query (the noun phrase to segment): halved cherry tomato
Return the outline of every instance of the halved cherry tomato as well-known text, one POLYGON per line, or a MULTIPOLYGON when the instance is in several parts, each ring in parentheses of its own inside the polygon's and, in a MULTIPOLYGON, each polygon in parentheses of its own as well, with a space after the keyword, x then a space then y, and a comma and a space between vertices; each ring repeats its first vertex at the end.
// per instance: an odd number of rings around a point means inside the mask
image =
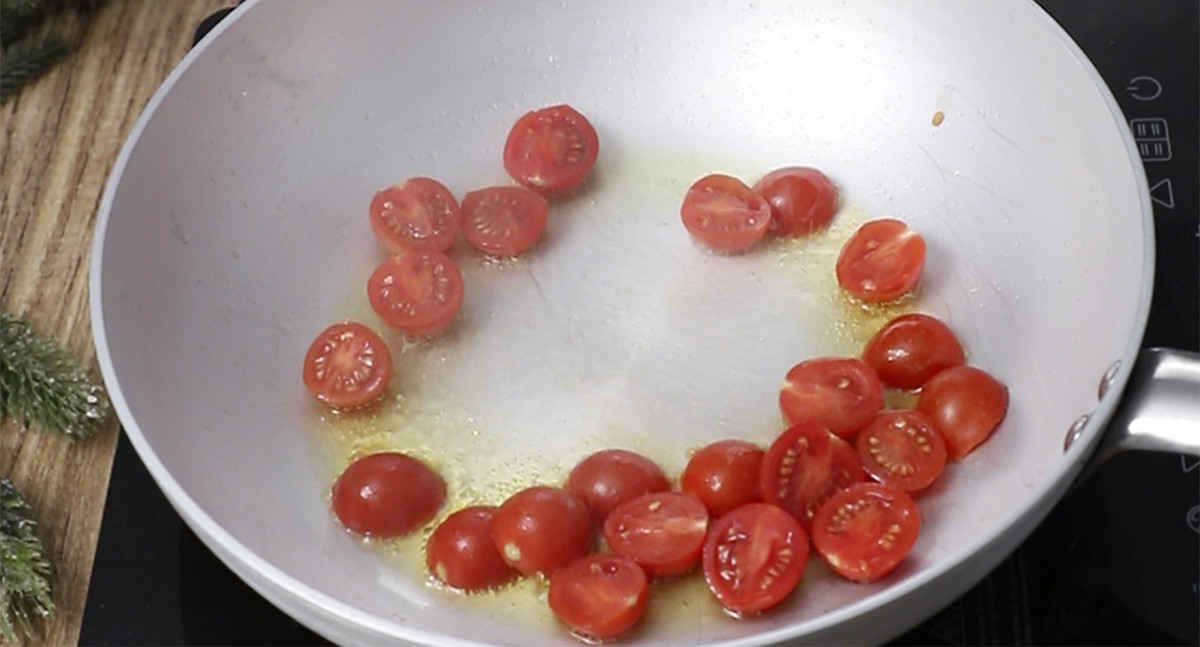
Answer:
POLYGON ((360 323, 348 321, 329 326, 317 336, 308 349, 304 362, 302 376, 305 386, 317 399, 332 407, 347 409, 363 406, 382 396, 388 385, 392 371, 392 359, 386 344, 375 332, 360 323))
POLYGON ((902 389, 918 389, 930 378, 942 370, 962 365, 965 361, 963 348, 952 330, 938 318, 922 313, 909 313, 898 316, 887 323, 867 342, 862 352, 862 359, 876 374, 884 384, 902 389))
POLYGON ((785 421, 790 425, 806 420, 817 422, 841 438, 850 438, 873 420, 875 416, 883 407, 883 388, 878 376, 863 362, 855 358, 821 357, 803 361, 791 368, 784 379, 779 398, 781 412, 785 421))
POLYGON ((635 560, 652 577, 672 577, 689 572, 698 564, 707 532, 709 517, 706 507, 692 496, 675 492, 657 492, 642 496, 619 505, 608 517, 603 526, 603 535, 612 553, 635 560))
POLYGON ((520 574, 503 560, 491 537, 491 524, 496 508, 488 506, 469 506, 455 512, 440 523, 426 542, 426 566, 433 577, 451 587, 465 591, 479 591, 498 587, 516 578, 520 574))
POLYGON ((500 186, 485 188, 467 193, 462 200, 462 232, 465 239, 477 250, 495 256, 516 256, 530 249, 543 235, 548 216, 547 203, 542 196, 527 188, 515 186, 500 186))
POLYGON ((680 477, 680 490, 698 498, 707 508, 711 517, 715 519, 744 504, 760 501, 759 484, 759 475, 765 452, 758 446, 748 441, 737 439, 726 439, 714 442, 698 450, 689 460, 680 477))
POLYGON ((809 555, 809 542, 807 532, 794 517, 777 506, 764 503, 750 503, 737 508, 713 522, 704 546, 702 561, 706 583, 721 605, 737 615, 759 613, 783 601, 795 589, 803 574, 809 555))
POLYGON ((984 371, 970 366, 960 366, 942 371, 926 382, 921 391, 916 408, 932 418, 945 439, 949 460, 959 461, 987 439, 1004 418, 1008 405, 1008 391, 1005 385, 984 371))
POLYGON ((835 187, 821 171, 807 167, 784 167, 768 173, 754 185, 753 191, 763 197, 770 206, 771 214, 770 232, 776 235, 792 237, 810 234, 827 226, 835 214, 837 193, 835 187))
POLYGON ((879 414, 875 420, 857 435, 855 445, 867 473, 878 481, 911 492, 922 490, 932 484, 943 470, 947 456, 946 444, 934 421, 928 415, 916 410, 903 409, 885 411, 879 414))
POLYGON ((865 223, 851 237, 843 247, 836 262, 836 274, 839 285, 844 291, 866 303, 882 303, 896 300, 913 290, 919 281, 924 266, 926 247, 923 239, 903 222, 895 219, 882 219, 865 223))
POLYGON ((611 554, 598 554, 583 557, 556 571, 550 577, 547 601, 554 615, 577 636, 592 643, 618 638, 632 629, 643 616, 648 602, 648 578, 641 568, 631 560, 611 554))
POLYGON ((558 105, 526 113, 512 127, 506 141, 503 154, 504 168, 515 181, 541 194, 549 196, 567 193, 582 183, 594 165, 598 155, 598 137, 593 127, 585 117, 570 106, 558 105))
POLYGON ((463 296, 463 283, 461 275, 455 263, 443 253, 435 250, 415 250, 384 260, 367 280, 367 297, 373 309, 386 325, 410 336, 427 336, 436 334, 450 325, 461 307, 463 296))
POLYGON ((659 466, 649 459, 633 452, 621 449, 610 449, 597 452, 587 457, 574 467, 567 478, 565 488, 581 497, 588 506, 596 523, 601 525, 612 510, 621 504, 646 494, 670 490, 670 483, 659 466))
POLYGON ((459 203, 445 186, 433 179, 422 177, 414 177, 401 184, 385 188, 375 194, 369 206, 369 219, 372 230, 381 246, 395 255, 413 249, 431 249, 444 252, 451 246, 458 235, 461 219, 459 203))
POLYGON ((837 493, 820 509, 814 521, 812 534, 813 546, 824 562, 837 574, 856 582, 873 582, 891 573, 906 557, 915 543, 919 532, 920 520, 915 504, 909 494, 898 488, 878 483, 860 483, 837 493))
POLYGON ((793 515, 807 530, 811 528, 813 518, 820 506, 837 492, 849 486, 867 480, 861 460, 852 446, 817 423, 805 421, 788 428, 772 444, 766 453, 760 474, 760 489, 765 502, 779 506, 793 515))
POLYGON ((491 535, 497 549, 506 562, 524 575, 548 574, 586 554, 593 539, 593 527, 590 513, 585 503, 576 495, 564 489, 545 486, 532 486, 511 496, 496 510, 491 525, 491 535))
POLYGON ((764 199, 739 180, 726 175, 713 174, 704 177, 695 182, 685 195, 681 207, 681 216, 684 226, 694 239, 715 252, 736 253, 748 249, 764 237, 771 222, 771 208, 764 199))
POLYGON ((383 452, 356 459, 342 472, 333 485, 331 496, 333 511, 340 522, 349 530, 359 534, 381 538, 402 536, 430 521, 445 501, 446 485, 440 476, 420 460, 398 452, 383 452))

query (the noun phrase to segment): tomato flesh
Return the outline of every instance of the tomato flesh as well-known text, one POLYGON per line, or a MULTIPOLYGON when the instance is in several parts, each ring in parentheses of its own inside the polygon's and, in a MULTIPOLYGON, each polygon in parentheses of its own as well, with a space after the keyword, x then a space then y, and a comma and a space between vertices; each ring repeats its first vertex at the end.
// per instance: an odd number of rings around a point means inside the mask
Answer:
POLYGON ((365 406, 382 396, 386 390, 392 371, 392 359, 386 344, 375 332, 360 323, 348 321, 331 325, 319 334, 309 347, 303 364, 302 379, 307 389, 320 401, 334 408, 349 409, 365 406))
POLYGON ((453 513, 438 525, 426 542, 426 565, 430 574, 439 581, 453 588, 470 592, 496 588, 516 578, 520 574, 504 561, 491 538, 491 524, 495 511, 493 506, 469 506, 453 513))
POLYGON ((770 207, 771 215, 770 233, 779 236, 792 237, 806 235, 824 228, 831 222, 836 210, 837 193, 835 187, 821 171, 807 167, 785 167, 769 173, 753 185, 753 191, 763 197, 770 207))
POLYGON ((900 220, 882 219, 866 223, 855 232, 843 247, 836 262, 836 274, 839 285, 846 293, 866 303, 880 303, 894 301, 914 290, 918 283, 925 263, 926 247, 923 238, 900 220))
POLYGON ((585 117, 568 105, 557 105, 530 112, 519 118, 510 131, 503 152, 503 162, 506 172, 521 185, 546 196, 560 195, 571 191, 583 182, 593 167, 598 156, 598 139, 595 129, 585 117))
POLYGON ((738 179, 726 175, 714 174, 703 177, 695 182, 685 195, 681 208, 681 218, 686 229, 696 241, 713 251, 724 253, 737 253, 747 250, 764 237, 771 222, 771 211, 767 202, 738 179))
POLYGON ((707 585, 722 606, 736 615, 759 613, 779 604, 796 588, 803 574, 809 555, 809 540, 805 530, 794 517, 778 507, 764 503, 750 503, 737 508, 713 522, 703 549, 702 565, 707 585))
POLYGON ((680 490, 698 498, 706 507, 711 517, 715 519, 744 504, 760 501, 759 484, 759 475, 765 452, 758 446, 748 441, 737 439, 726 439, 714 442, 698 450, 689 460, 680 477, 680 490))
POLYGON ((949 326, 933 316, 920 313, 907 313, 888 321, 867 343, 862 352, 862 360, 870 366, 884 384, 901 389, 918 389, 929 379, 941 371, 964 364, 965 356, 962 346, 949 326))
POLYGON ((881 412, 870 425, 858 434, 855 445, 867 473, 877 481, 911 492, 915 492, 926 488, 934 482, 941 473, 947 459, 946 444, 934 421, 927 415, 919 411, 906 409, 881 412))
POLYGON ((842 438, 850 438, 872 421, 883 406, 883 385, 872 369, 857 358, 821 357, 803 361, 793 367, 786 375, 780 392, 779 403, 784 420, 790 425, 806 420, 817 422, 842 438))
POLYGON ((1008 391, 1005 385, 987 373, 977 368, 965 365, 942 371, 927 381, 923 387, 915 408, 931 417, 945 439, 949 460, 959 461, 985 441, 1000 424, 1006 414, 1008 406, 1008 391))
POLYGON ((709 521, 707 509, 695 497, 675 492, 658 492, 642 496, 620 505, 609 515, 603 526, 603 535, 611 551, 615 554, 634 559, 650 577, 672 577, 689 572, 699 563, 709 521))
POLYGON ((633 452, 621 449, 610 449, 597 452, 584 459, 571 470, 564 488, 582 497, 598 525, 602 524, 611 512, 621 504, 646 494, 670 490, 670 483, 659 466, 649 459, 633 452))
POLYGON ((446 484, 440 476, 420 460, 398 452, 384 452, 366 456, 353 461, 334 482, 331 495, 332 506, 336 517, 348 530, 362 535, 385 538, 406 535, 431 520, 446 500, 446 484))
POLYGON ((505 562, 524 575, 549 574, 587 553, 593 537, 593 527, 590 513, 585 503, 576 495, 564 489, 545 486, 533 486, 514 494, 501 504, 494 514, 491 525, 492 540, 505 562))
POLYGON ((583 557, 556 571, 550 577, 547 601, 554 615, 577 636, 590 643, 618 638, 632 629, 644 615, 648 601, 648 578, 641 568, 631 560, 611 554, 598 554, 583 557))
POLYGON ((548 217, 548 208, 544 197, 527 188, 516 186, 502 186, 481 189, 467 193, 462 200, 462 232, 465 239, 478 251, 495 256, 517 256, 532 248, 542 238, 548 217))
POLYGON ((458 235, 461 219, 460 206, 448 189, 438 181, 429 178, 414 177, 399 185, 388 187, 376 193, 369 206, 369 220, 372 230, 381 246, 389 252, 396 254, 415 249, 431 249, 444 252, 453 244, 458 235))
POLYGON ((820 506, 837 492, 866 479, 861 460, 852 446, 817 423, 801 422, 785 430, 767 450, 760 474, 760 489, 765 502, 779 506, 796 517, 806 530, 810 529, 815 515, 820 506))
POLYGON ((906 557, 915 543, 919 532, 920 520, 915 504, 909 494, 899 488, 877 483, 860 483, 838 493, 821 508, 813 522, 813 546, 820 557, 836 573, 855 582, 874 582, 891 573, 906 557))
POLYGON ((463 296, 463 279, 455 263, 443 253, 433 250, 414 250, 385 260, 376 268, 367 281, 367 294, 370 305, 383 322, 390 327, 410 336, 432 336, 451 325, 461 307, 463 296))

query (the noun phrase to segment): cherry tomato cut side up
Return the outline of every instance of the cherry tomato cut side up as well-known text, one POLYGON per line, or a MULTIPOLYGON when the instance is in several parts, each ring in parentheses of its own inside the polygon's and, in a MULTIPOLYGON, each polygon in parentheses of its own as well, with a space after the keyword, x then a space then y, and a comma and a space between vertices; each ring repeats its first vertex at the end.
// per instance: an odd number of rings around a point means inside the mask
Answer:
POLYGON ((438 181, 429 178, 414 177, 401 184, 385 188, 375 194, 369 206, 369 222, 379 244, 390 253, 396 254, 415 249, 429 249, 444 252, 453 244, 459 233, 461 218, 460 206, 448 189, 438 181))
POLYGON ((384 341, 371 329, 359 323, 349 321, 331 325, 319 334, 309 347, 303 365, 302 378, 306 387, 314 397, 329 406, 341 409, 353 409, 372 403, 385 393, 392 373, 392 361, 390 352, 384 341))
POLYGON ((946 444, 934 421, 927 415, 919 411, 910 409, 882 411, 873 422, 856 436, 855 445, 867 473, 877 481, 911 492, 923 490, 932 484, 942 472, 947 458, 946 444))
POLYGON ((867 478, 857 451, 846 441, 814 422, 801 422, 785 430, 767 450, 760 473, 760 488, 764 501, 780 507, 793 515, 807 531, 811 528, 815 514, 821 505, 837 492, 867 478))
POLYGON ((461 307, 464 289, 462 277, 456 264, 442 252, 431 250, 415 250, 385 259, 368 278, 366 289, 369 302, 375 312, 386 325, 406 335, 418 337, 436 335, 452 323, 461 307))
POLYGON ((658 492, 645 495, 621 504, 608 517, 603 526, 603 535, 611 551, 615 554, 630 558, 639 564, 650 577, 669 577, 682 575, 692 570, 699 562, 707 531, 709 519, 707 509, 694 497, 676 492, 658 492))
POLYGON ((577 636, 588 642, 606 641, 618 638, 629 632, 642 618, 648 603, 648 577, 633 560, 610 554, 596 554, 582 557, 559 569, 551 575, 547 595, 547 602, 554 615, 577 636))
POLYGON ((712 251, 731 254, 745 251, 761 240, 765 235, 771 223, 771 211, 767 202, 738 179, 726 175, 712 174, 697 180, 685 194, 681 207, 681 217, 686 230, 697 241, 712 251))
POLYGON ((420 460, 398 452, 383 452, 365 456, 354 461, 342 472, 333 485, 331 499, 335 516, 348 530, 362 535, 385 538, 405 535, 429 522, 445 502, 447 486, 440 476, 420 460))
POLYGON ((542 238, 548 218, 548 205, 542 196, 523 186, 500 186, 485 188, 469 192, 464 197, 462 203, 462 234, 469 244, 477 250, 486 254, 502 257, 519 255, 529 250, 542 238))
POLYGON ((597 133, 591 123, 580 113, 568 105, 556 105, 527 113, 517 120, 508 135, 503 152, 503 164, 506 171, 516 182, 545 196, 554 196, 568 193, 583 183, 596 162, 599 146, 597 133))
POLYGON ((891 573, 906 557, 917 540, 920 523, 918 512, 912 498, 903 490, 879 483, 860 483, 838 492, 823 505, 814 519, 812 535, 813 547, 824 562, 836 573, 850 580, 863 583, 876 581, 891 573))
POLYGON ((720 604, 729 611, 739 616, 760 613, 780 603, 792 593, 802 578, 810 551, 808 534, 794 517, 777 506, 764 503, 750 503, 737 508, 713 522, 703 549, 702 564, 706 583, 720 604))
POLYGON ((838 284, 846 293, 866 303, 881 303, 895 301, 912 292, 918 284, 924 267, 926 248, 923 238, 902 221, 894 219, 881 219, 865 223, 849 239, 841 250, 835 266, 838 284))
POLYGON ((857 358, 819 357, 803 361, 791 368, 784 379, 779 398, 781 412, 785 421, 790 425, 805 421, 817 422, 839 437, 850 438, 873 420, 884 404, 882 383, 871 368, 857 358))

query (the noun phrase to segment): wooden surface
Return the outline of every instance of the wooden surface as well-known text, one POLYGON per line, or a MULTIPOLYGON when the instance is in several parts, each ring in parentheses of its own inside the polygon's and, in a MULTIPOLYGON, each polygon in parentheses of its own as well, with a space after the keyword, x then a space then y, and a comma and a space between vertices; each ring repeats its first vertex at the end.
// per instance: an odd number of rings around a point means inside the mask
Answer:
MULTIPOLYGON (((0 308, 25 319, 40 333, 58 340, 98 380, 88 311, 88 269, 93 230, 103 188, 121 146, 150 97, 190 47, 196 26, 214 10, 234 4, 233 0, 107 0, 88 17, 63 16, 44 27, 66 33, 78 47, 51 72, 3 104, 0 117, 0 308)), ((7 418, 0 427, 0 476, 10 477, 29 502, 38 532, 53 568, 51 587, 57 610, 28 643, 56 645, 77 644, 118 430, 115 417, 99 437, 74 443, 38 430, 23 431, 7 418)))

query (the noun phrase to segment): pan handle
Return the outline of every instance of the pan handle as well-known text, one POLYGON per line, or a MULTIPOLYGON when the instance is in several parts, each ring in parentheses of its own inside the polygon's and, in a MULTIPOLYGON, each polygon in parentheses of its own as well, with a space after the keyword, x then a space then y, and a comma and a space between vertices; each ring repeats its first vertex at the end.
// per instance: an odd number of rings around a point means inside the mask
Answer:
MULTIPOLYGON (((1099 445, 1075 481, 1080 484, 1099 466, 1117 454, 1130 450, 1167 452, 1200 456, 1200 354, 1187 351, 1159 348, 1149 348, 1141 352, 1131 375, 1122 400, 1113 416, 1099 445)), ((1068 445, 1073 438, 1068 436, 1068 445)))

